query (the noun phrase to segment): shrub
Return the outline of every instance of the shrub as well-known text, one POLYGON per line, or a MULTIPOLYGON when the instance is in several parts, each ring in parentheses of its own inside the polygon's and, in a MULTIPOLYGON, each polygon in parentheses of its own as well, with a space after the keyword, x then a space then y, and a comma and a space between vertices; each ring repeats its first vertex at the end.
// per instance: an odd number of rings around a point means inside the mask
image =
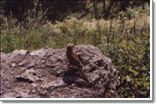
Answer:
POLYGON ((52 23, 41 18, 34 18, 28 17, 28 22, 24 24, 21 23, 19 24, 16 19, 2 17, 3 22, 1 26, 1 45, 0 43, 1 48, 1 52, 10 52, 16 49, 23 49, 34 50, 43 47, 47 46, 53 48, 60 48, 65 47, 67 43, 71 42, 75 44, 92 44, 100 48, 103 53, 111 58, 114 64, 119 71, 119 78, 121 82, 120 86, 118 87, 119 97, 150 97, 150 67, 150 61, 149 57, 150 53, 149 46, 150 48, 149 36, 150 32, 149 31, 149 17, 147 14, 140 12, 142 13, 135 14, 135 16, 131 18, 125 17, 128 15, 121 11, 118 17, 110 20, 106 20, 100 19, 101 20, 90 19, 86 19, 86 18, 78 20, 76 17, 72 17, 61 22, 57 21, 53 25, 52 23))

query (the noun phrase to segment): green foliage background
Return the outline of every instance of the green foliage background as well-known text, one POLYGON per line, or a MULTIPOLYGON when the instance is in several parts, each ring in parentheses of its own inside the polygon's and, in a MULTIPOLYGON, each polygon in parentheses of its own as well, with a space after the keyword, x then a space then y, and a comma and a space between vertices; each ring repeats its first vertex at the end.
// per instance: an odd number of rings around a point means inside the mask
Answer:
POLYGON ((0 23, 1 21, 1 31, 0 36, 1 42, 0 44, 1 52, 5 52, 8 53, 14 50, 19 49, 35 50, 47 46, 53 48, 61 48, 66 47, 67 43, 82 44, 91 44, 97 47, 99 47, 103 54, 111 58, 114 64, 119 72, 119 76, 120 84, 117 88, 120 97, 145 98, 150 97, 150 30, 149 1, 145 0, 142 2, 138 0, 131 0, 127 2, 124 0, 116 0, 117 3, 113 0, 105 0, 105 9, 103 6, 103 0, 97 1, 96 6, 92 5, 96 2, 90 0, 86 2, 80 0, 80 1, 73 2, 69 0, 67 2, 60 0, 54 0, 50 1, 46 0, 30 0, 26 4, 25 0, 10 2, 6 0, 2 0, 1 2, 2 6, 0 23), (19 10, 12 5, 17 3, 18 5, 23 4, 23 9, 19 10), (125 2, 124 8, 118 7, 125 2), (17 11, 20 15, 15 15, 17 11), (109 14, 104 16, 104 12, 109 14), (111 5, 112 1, 115 2, 111 5), (113 6, 110 8, 108 7, 113 6), (49 11, 52 10, 53 12, 49 11))

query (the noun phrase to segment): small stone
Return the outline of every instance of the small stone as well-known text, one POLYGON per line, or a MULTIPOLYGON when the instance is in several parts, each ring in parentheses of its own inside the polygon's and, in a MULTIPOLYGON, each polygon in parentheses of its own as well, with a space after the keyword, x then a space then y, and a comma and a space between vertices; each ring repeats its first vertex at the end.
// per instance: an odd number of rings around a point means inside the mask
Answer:
POLYGON ((49 93, 48 92, 47 90, 41 90, 40 93, 40 95, 45 96, 49 93))
POLYGON ((13 67, 17 66, 16 63, 12 63, 11 66, 13 67))
POLYGON ((35 93, 37 91, 34 89, 33 88, 32 93, 35 93))
POLYGON ((46 61, 42 60, 40 61, 43 63, 46 61))
POLYGON ((37 86, 37 84, 33 83, 31 84, 35 89, 37 86))

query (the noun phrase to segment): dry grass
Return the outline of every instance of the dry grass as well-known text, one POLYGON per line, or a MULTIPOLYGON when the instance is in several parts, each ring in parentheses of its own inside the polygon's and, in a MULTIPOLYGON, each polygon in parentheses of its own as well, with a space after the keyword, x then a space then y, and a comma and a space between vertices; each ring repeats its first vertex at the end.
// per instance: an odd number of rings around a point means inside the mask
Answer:
POLYGON ((30 21, 24 25, 18 24, 16 20, 12 18, 8 18, 2 17, 3 21, 1 29, 1 42, 0 46, 1 48, 1 52, 10 52, 16 49, 22 49, 33 50, 41 48, 47 46, 53 48, 61 48, 66 46, 70 42, 76 44, 92 44, 100 48, 103 53, 111 58, 113 62, 117 68, 120 72, 119 77, 121 84, 118 89, 120 97, 149 97, 149 77, 149 46, 149 16, 143 13, 138 13, 135 17, 129 20, 124 16, 120 17, 120 16, 114 19, 110 20, 106 20, 100 19, 101 20, 89 19, 85 18, 80 20, 75 19, 77 18, 71 17, 70 19, 66 19, 62 22, 56 21, 55 25, 47 21, 39 19, 27 19, 30 21))

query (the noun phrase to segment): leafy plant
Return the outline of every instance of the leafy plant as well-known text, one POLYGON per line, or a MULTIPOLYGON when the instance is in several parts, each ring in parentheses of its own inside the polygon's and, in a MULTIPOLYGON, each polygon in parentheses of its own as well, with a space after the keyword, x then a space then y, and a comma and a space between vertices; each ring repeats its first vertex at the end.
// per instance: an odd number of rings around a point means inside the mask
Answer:
POLYGON ((94 19, 88 18, 78 19, 75 17, 69 17, 61 21, 56 21, 53 23, 45 19, 42 13, 38 11, 38 16, 34 16, 35 10, 26 17, 27 22, 23 22, 17 23, 18 20, 11 17, 7 18, 2 15, 1 34, 0 32, 1 40, 0 46, 1 48, 1 52, 10 52, 16 49, 22 49, 33 50, 41 48, 47 46, 53 48, 61 48, 66 47, 67 43, 82 44, 91 44, 95 46, 99 47, 103 54, 111 58, 114 64, 119 72, 119 79, 121 83, 119 87, 118 86, 119 97, 150 97, 150 46, 149 17, 148 10, 143 10, 136 8, 133 9, 128 7, 127 11, 120 11, 116 18, 113 18, 109 20, 99 19, 94 19))

